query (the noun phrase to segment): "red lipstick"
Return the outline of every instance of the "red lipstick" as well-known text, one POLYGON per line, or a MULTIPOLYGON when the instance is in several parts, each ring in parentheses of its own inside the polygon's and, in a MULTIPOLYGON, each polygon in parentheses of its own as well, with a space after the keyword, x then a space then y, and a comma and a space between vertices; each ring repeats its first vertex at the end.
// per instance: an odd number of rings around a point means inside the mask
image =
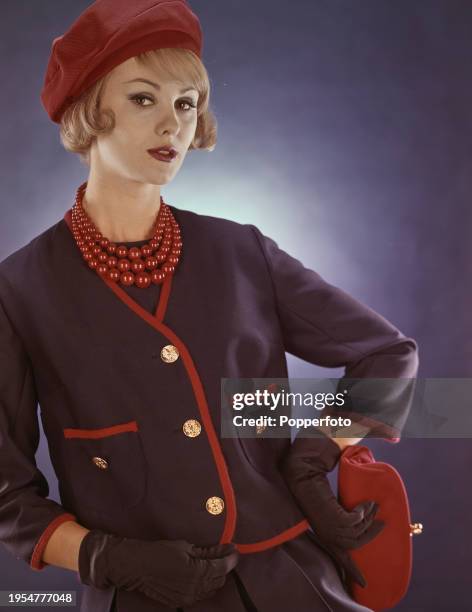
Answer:
POLYGON ((160 161, 169 163, 177 156, 177 152, 174 148, 170 147, 161 147, 153 149, 148 149, 147 151, 151 156, 160 161))

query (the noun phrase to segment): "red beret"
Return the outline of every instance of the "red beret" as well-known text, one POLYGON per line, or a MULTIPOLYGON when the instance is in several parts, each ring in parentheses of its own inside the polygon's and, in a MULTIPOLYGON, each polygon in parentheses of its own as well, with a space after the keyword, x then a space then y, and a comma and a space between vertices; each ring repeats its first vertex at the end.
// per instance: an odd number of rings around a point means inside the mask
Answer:
POLYGON ((201 58, 202 48, 202 33, 198 17, 194 14, 185 0, 97 0, 86 9, 63 35, 54 39, 41 94, 41 101, 51 120, 58 124, 65 109, 81 95, 89 87, 112 69, 126 60, 143 52, 159 48, 179 47, 191 50, 201 58))

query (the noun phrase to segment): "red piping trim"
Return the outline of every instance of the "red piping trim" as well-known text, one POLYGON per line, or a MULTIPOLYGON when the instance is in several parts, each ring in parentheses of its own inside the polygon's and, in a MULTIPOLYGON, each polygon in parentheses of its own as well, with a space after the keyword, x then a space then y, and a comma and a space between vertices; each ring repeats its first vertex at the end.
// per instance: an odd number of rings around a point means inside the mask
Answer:
POLYGON ((230 542, 235 530, 236 520, 236 501, 229 474, 210 415, 207 402, 201 381, 191 356, 185 344, 174 332, 138 304, 122 289, 118 285, 106 278, 100 277, 115 293, 125 303, 138 315, 163 335, 169 339, 178 350, 190 379, 201 417, 211 448, 224 494, 227 511, 224 529, 220 539, 220 543, 226 543, 230 542))
POLYGON ((63 513, 50 522, 46 529, 44 531, 36 544, 31 557, 30 566, 33 570, 39 571, 45 568, 49 564, 42 561, 42 555, 52 534, 63 522, 70 521, 77 521, 77 517, 69 513, 63 513))
POLYGON ((128 431, 138 431, 138 427, 136 421, 133 421, 126 423, 99 429, 63 428, 64 438, 92 438, 96 439, 111 436, 128 431))
POLYGON ((245 554, 260 552, 281 544, 296 537, 310 528, 310 526, 307 520, 303 518, 303 520, 286 530, 273 537, 250 544, 234 544, 240 553, 245 554))
MULTIPOLYGON (((225 525, 220 538, 220 543, 229 543, 234 535, 237 513, 235 496, 228 470, 212 421, 202 384, 191 356, 186 346, 174 332, 164 324, 162 320, 169 295, 172 275, 168 276, 164 282, 161 292, 156 314, 160 314, 161 320, 155 317, 131 298, 117 283, 99 275, 99 276, 118 297, 141 318, 163 335, 177 347, 190 380, 205 430, 213 455, 223 492, 226 509, 225 525)), ((71 208, 64 214, 64 219, 72 233, 72 221, 71 208)))
MULTIPOLYGON (((225 525, 220 538, 220 544, 231 542, 235 531, 237 515, 236 500, 229 473, 213 424, 209 410, 203 386, 192 358, 184 342, 169 328, 162 322, 166 311, 173 275, 167 276, 162 286, 158 305, 154 316, 133 299, 116 283, 99 275, 99 276, 117 296, 132 310, 145 321, 172 342, 176 346, 183 361, 184 366, 190 379, 201 417, 214 459, 225 499, 226 513, 225 525)), ((295 537, 310 527, 305 518, 292 527, 269 539, 250 544, 237 544, 238 550, 243 553, 258 552, 270 548, 295 537)), ((64 214, 64 219, 72 233, 72 221, 71 208, 64 214)))
POLYGON ((167 307, 169 297, 172 283, 173 275, 170 275, 166 277, 161 288, 158 304, 156 308, 155 317, 159 322, 163 321, 167 307))

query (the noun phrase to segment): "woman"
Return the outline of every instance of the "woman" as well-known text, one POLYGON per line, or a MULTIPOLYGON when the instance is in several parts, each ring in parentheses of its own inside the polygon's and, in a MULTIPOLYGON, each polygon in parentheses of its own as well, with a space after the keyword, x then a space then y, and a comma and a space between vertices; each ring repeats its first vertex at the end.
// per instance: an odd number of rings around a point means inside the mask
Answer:
MULTIPOLYGON (((254 226, 199 214, 164 203, 160 189, 175 177, 189 149, 213 149, 217 129, 209 107, 209 80, 201 59, 201 25, 184 0, 140 0, 133 3, 99 0, 82 13, 67 32, 54 41, 41 98, 51 120, 61 125, 62 144, 89 165, 88 180, 78 188, 74 205, 61 220, 0 263, 0 445, 2 460, 0 491, 0 539, 10 552, 39 571, 49 563, 75 570, 84 586, 81 609, 94 612, 187 609, 197 611, 367 611, 349 596, 347 579, 364 580, 347 551, 372 539, 383 525, 374 519, 377 507, 369 500, 349 513, 340 508, 326 480, 346 445, 358 442, 359 435, 333 440, 325 433, 291 443, 289 438, 219 438, 220 379, 287 377, 285 351, 324 367, 345 366, 349 377, 413 377, 417 367, 416 344, 380 316, 299 263, 254 226), (39 431, 36 410, 38 400, 52 463, 58 477, 61 505, 47 498, 49 485, 34 463, 39 431)), ((379 425, 378 433, 388 438, 392 432, 379 425)))

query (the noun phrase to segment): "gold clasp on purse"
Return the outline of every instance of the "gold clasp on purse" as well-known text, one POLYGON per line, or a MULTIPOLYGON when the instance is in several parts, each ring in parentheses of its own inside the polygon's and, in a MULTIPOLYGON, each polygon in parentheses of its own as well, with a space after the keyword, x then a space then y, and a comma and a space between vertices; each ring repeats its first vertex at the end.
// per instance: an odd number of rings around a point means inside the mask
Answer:
POLYGON ((421 523, 412 523, 414 524, 410 524, 410 536, 417 535, 421 534, 423 530, 423 524, 421 523))

